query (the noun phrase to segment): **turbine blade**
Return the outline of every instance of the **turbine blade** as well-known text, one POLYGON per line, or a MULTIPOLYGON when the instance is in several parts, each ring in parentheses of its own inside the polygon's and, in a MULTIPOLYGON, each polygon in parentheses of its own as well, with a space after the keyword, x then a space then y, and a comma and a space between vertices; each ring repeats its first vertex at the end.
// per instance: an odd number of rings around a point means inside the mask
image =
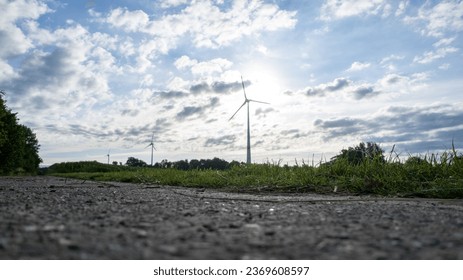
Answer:
POLYGON ((153 149, 157 151, 155 147, 153 145, 153 149))
POLYGON ((244 96, 247 101, 246 91, 245 93, 245 87, 242 76, 241 77, 242 84, 244 96))
POLYGON ((244 102, 238 109, 230 118, 229 121, 238 113, 238 110, 239 112, 241 108, 245 105, 247 101, 244 101, 244 102))
POLYGON ((271 103, 260 101, 255 100, 251 99, 248 99, 248 101, 253 102, 261 103, 265 104, 269 104, 271 103))
POLYGON ((151 143, 144 148, 146 149, 148 147, 154 145, 151 143))

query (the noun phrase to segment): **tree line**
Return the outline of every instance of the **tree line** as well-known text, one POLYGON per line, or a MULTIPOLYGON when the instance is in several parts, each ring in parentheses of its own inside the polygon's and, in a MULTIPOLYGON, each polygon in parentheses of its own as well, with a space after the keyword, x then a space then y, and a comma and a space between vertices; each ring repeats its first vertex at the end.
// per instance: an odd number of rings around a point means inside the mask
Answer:
MULTIPOLYGON (((226 170, 231 168, 234 166, 245 164, 237 161, 233 161, 229 162, 219 158, 215 157, 212 159, 202 159, 198 160, 196 159, 188 160, 188 159, 176 161, 169 161, 165 159, 160 162, 155 163, 152 167, 155 168, 161 168, 165 169, 168 168, 172 168, 180 170, 204 170, 208 169, 217 170, 226 170)), ((133 157, 129 157, 125 165, 133 167, 150 167, 147 163, 142 160, 133 157)))
MULTIPOLYGON (((362 142, 357 145, 357 146, 346 149, 342 149, 340 153, 332 158, 329 162, 323 164, 332 164, 338 161, 345 161, 350 165, 358 165, 368 160, 377 160, 381 162, 385 162, 384 151, 377 143, 371 142, 366 143, 362 142)), ((180 170, 197 170, 195 169, 204 170, 208 169, 217 170, 224 170, 229 169, 234 166, 245 165, 244 162, 233 161, 229 162, 228 161, 215 157, 212 159, 203 159, 181 160, 172 162, 165 159, 160 162, 155 163, 152 167, 155 168, 172 168, 180 170)), ((150 167, 147 163, 142 160, 133 157, 129 157, 125 165, 133 167, 150 167)), ((112 163, 117 165, 117 161, 112 163)))
POLYGON ((42 161, 38 153, 40 145, 38 143, 36 136, 30 128, 24 125, 20 124, 16 113, 14 113, 8 108, 4 99, 5 92, 0 90, 0 174, 5 175, 9 174, 26 173, 33 174, 38 172, 39 165, 42 161))

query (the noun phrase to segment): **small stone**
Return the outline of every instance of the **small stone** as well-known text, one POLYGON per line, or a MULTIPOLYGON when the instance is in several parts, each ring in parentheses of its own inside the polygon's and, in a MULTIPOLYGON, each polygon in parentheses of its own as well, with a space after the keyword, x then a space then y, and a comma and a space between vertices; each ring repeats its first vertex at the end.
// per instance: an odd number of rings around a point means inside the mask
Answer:
POLYGON ((65 227, 64 225, 56 225, 48 224, 43 227, 43 231, 62 231, 66 228, 65 227))
POLYGON ((27 232, 33 232, 38 231, 39 227, 38 229, 38 226, 34 225, 26 225, 25 227, 24 225, 24 230, 27 232))
POLYGON ((245 223, 244 228, 252 231, 261 231, 262 229, 262 227, 260 225, 256 224, 246 224, 245 223))
POLYGON ((159 245, 159 250, 166 253, 171 254, 177 254, 179 250, 176 246, 170 245, 161 245, 160 247, 159 245))
POLYGON ((146 230, 138 229, 136 230, 135 231, 136 235, 137 233, 137 237, 142 238, 146 237, 148 236, 148 232, 146 230))
POLYGON ((58 241, 58 243, 62 246, 66 247, 71 250, 79 250, 80 248, 79 246, 70 240, 66 238, 60 238, 58 241))

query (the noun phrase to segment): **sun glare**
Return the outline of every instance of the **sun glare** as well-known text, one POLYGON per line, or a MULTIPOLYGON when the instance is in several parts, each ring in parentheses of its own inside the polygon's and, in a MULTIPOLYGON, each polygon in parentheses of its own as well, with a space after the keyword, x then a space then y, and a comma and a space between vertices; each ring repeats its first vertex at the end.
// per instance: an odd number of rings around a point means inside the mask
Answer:
POLYGON ((282 97, 282 93, 285 87, 283 79, 274 68, 274 66, 263 64, 254 64, 249 66, 244 69, 243 74, 243 80, 247 80, 252 83, 246 89, 249 98, 267 102, 275 104, 278 104, 282 97))

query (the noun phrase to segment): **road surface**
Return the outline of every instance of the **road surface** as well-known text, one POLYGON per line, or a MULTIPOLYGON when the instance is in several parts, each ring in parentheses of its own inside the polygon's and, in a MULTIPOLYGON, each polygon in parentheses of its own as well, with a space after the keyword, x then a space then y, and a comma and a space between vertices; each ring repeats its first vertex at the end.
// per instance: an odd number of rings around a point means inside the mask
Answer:
POLYGON ((209 189, 172 187, 168 186, 94 182, 45 176, 29 177, 0 177, 0 259, 323 259, 463 259, 463 200, 408 199, 355 196, 305 194, 268 194, 262 195, 227 193, 209 189))

